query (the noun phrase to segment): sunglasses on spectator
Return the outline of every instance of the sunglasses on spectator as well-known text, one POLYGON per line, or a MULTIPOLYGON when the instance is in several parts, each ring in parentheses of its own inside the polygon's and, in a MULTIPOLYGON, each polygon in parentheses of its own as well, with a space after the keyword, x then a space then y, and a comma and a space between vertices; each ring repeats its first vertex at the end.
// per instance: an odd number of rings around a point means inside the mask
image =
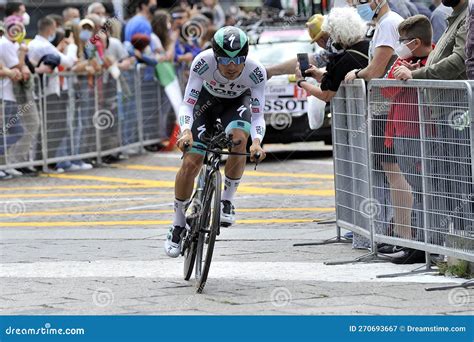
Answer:
POLYGON ((412 38, 404 37, 402 38, 403 37, 399 38, 399 42, 402 43, 408 41, 412 41, 418 38, 412 38))
POLYGON ((354 6, 355 6, 368 3, 372 0, 352 0, 351 2, 353 7, 354 6))
POLYGON ((228 65, 231 63, 238 65, 245 63, 246 57, 244 56, 239 56, 237 57, 217 57, 217 62, 220 64, 224 65, 228 65))

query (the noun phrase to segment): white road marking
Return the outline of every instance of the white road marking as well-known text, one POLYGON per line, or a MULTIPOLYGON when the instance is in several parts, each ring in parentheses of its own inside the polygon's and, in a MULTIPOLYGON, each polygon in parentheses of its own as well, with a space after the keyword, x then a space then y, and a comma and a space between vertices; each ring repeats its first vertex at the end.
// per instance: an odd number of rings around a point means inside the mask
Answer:
POLYGON ((305 164, 322 165, 332 166, 334 165, 333 161, 327 161, 309 160, 295 159, 291 161, 305 164))
MULTIPOLYGON (((418 265, 397 265, 388 263, 356 264, 328 266, 321 263, 299 262, 244 262, 216 261, 211 264, 210 279, 236 279, 254 281, 276 280, 285 281, 368 282, 435 283, 461 283, 466 280, 432 275, 417 275, 393 278, 377 279, 377 275, 412 271, 418 265)), ((180 258, 150 261, 129 261, 103 260, 90 262, 77 261, 19 263, 8 263, 0 264, 0 277, 17 278, 71 278, 92 277, 96 278, 113 277, 162 278, 182 279, 183 260, 180 258)))
MULTIPOLYGON (((174 203, 170 202, 170 203, 159 204, 149 205, 137 206, 133 207, 129 207, 117 209, 114 211, 126 211, 144 209, 149 208, 160 207, 164 207, 169 206, 173 207, 174 203)), ((241 200, 251 198, 253 199, 261 197, 268 197, 266 196, 250 196, 246 195, 248 196, 240 196, 236 197, 236 201, 239 200, 241 200)))

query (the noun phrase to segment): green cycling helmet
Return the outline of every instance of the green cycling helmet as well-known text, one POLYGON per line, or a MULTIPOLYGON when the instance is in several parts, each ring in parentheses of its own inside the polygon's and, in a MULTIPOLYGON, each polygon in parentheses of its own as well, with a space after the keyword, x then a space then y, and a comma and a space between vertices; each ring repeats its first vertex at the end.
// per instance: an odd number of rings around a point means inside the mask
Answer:
POLYGON ((214 52, 215 57, 229 57, 231 58, 243 56, 247 56, 249 47, 248 38, 244 31, 236 27, 231 26, 227 26, 218 30, 213 37, 212 43, 212 47, 214 52))

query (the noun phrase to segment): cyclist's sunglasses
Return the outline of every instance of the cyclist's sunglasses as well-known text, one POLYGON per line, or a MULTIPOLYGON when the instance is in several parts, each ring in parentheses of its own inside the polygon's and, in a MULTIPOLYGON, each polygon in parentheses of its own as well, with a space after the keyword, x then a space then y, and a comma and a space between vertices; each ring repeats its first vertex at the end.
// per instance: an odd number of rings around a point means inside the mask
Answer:
POLYGON ((246 59, 246 56, 239 56, 237 57, 217 57, 217 62, 220 64, 224 65, 228 65, 231 63, 238 65, 245 63, 246 59))

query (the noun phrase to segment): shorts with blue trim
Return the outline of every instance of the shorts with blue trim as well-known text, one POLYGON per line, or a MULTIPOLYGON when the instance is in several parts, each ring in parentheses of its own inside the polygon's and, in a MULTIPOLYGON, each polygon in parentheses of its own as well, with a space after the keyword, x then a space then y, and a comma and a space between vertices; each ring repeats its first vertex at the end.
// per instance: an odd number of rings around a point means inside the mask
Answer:
POLYGON ((206 146, 202 139, 205 134, 212 134, 214 123, 219 119, 228 134, 234 129, 240 129, 250 135, 251 123, 251 97, 250 90, 245 92, 237 98, 221 98, 212 95, 203 87, 199 94, 193 112, 194 121, 191 129, 193 136, 194 143, 190 153, 196 153, 204 155, 204 151, 194 148, 194 146, 199 146, 204 147, 206 146))

